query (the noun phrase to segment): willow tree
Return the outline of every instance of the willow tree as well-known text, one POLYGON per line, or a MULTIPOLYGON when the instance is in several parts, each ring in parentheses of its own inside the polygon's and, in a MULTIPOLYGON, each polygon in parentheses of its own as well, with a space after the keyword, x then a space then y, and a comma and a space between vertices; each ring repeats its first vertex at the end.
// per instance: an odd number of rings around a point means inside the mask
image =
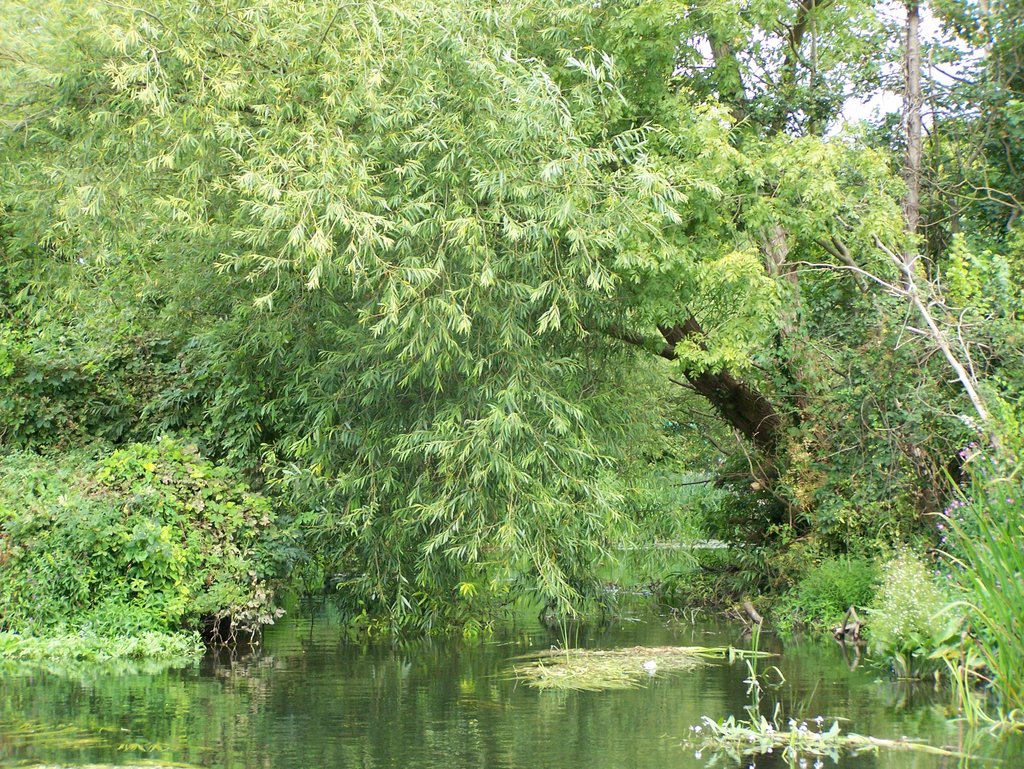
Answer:
MULTIPOLYGON (((168 322, 195 321, 208 372, 203 400, 211 443, 230 456, 259 457, 262 470, 299 511, 299 518, 335 555, 332 565, 364 603, 427 623, 461 597, 523 589, 570 609, 594 585, 596 564, 634 529, 613 473, 654 422, 662 395, 649 375, 663 358, 767 459, 764 480, 779 478, 801 407, 788 408, 807 382, 778 351, 800 323, 795 263, 852 253, 862 266, 879 257, 871 238, 901 232, 896 195, 879 157, 810 136, 789 141, 781 131, 828 118, 834 105, 805 120, 795 96, 804 48, 827 28, 808 99, 837 79, 845 27, 816 7, 786 6, 793 56, 764 45, 781 90, 752 101, 741 77, 763 66, 719 45, 712 79, 696 75, 697 40, 756 40, 777 8, 756 4, 759 15, 711 2, 679 15, 670 3, 580 3, 556 0, 382 0, 345 4, 316 0, 222 0, 213 3, 161 0, 140 5, 82 1, 6 4, 0 102, 5 103, 0 192, 8 232, 7 253, 68 261, 93 274, 158 274, 168 322)), ((798 287, 827 305, 835 280, 829 278, 798 287)))
MULTIPOLYGON (((637 394, 622 389, 621 354, 596 333, 610 315, 605 308, 633 263, 665 258, 664 227, 677 220, 681 198, 664 168, 647 152, 648 130, 621 130, 623 106, 609 57, 560 46, 589 22, 589 9, 539 0, 495 3, 404 0, 342 4, 317 0, 203 3, 163 0, 141 6, 83 2, 10 6, 4 84, 3 195, 11 251, 75 260, 84 270, 161 269, 172 281, 197 272, 208 290, 228 298, 214 336, 221 364, 242 377, 222 376, 209 410, 221 430, 240 429, 301 512, 301 520, 331 542, 335 563, 366 603, 427 621, 454 597, 516 585, 568 608, 580 598, 607 546, 629 530, 606 475, 624 435, 649 418, 637 415, 637 394)), ((694 111, 688 123, 715 126, 714 112, 694 111)))

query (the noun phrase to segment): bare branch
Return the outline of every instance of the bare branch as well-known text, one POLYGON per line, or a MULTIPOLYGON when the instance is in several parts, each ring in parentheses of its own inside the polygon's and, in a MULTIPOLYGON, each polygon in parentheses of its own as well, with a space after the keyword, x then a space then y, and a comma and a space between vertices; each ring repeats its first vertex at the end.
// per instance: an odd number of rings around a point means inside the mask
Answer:
POLYGON ((832 235, 830 244, 821 239, 816 239, 815 242, 828 253, 832 255, 845 266, 854 270, 853 277, 859 289, 862 293, 867 291, 867 286, 862 276, 857 272, 860 268, 852 258, 847 247, 836 237, 832 235))
POLYGON ((793 264, 817 270, 844 271, 848 271, 867 279, 879 285, 895 295, 900 296, 905 296, 905 290, 888 282, 868 271, 853 265, 838 265, 827 263, 819 263, 804 261, 794 261, 793 264))
POLYGON ((875 245, 893 261, 902 274, 906 288, 903 292, 925 322, 932 340, 937 345, 956 374, 983 424, 991 421, 988 410, 977 388, 975 379, 954 352, 945 333, 939 326, 928 307, 922 300, 916 277, 913 271, 913 262, 907 263, 897 254, 883 244, 876 234, 873 238, 875 245))

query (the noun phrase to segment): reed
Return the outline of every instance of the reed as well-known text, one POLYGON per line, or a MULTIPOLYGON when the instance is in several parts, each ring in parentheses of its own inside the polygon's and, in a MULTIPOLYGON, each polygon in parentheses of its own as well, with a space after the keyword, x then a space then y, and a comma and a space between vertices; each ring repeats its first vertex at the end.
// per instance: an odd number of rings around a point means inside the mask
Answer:
POLYGON ((966 608, 978 649, 987 669, 986 681, 997 696, 1001 722, 1021 724, 1024 711, 1024 541, 1024 490, 1021 480, 1022 466, 977 454, 967 460, 972 479, 970 495, 951 504, 941 516, 940 529, 948 533, 948 554, 953 573, 963 590, 963 598, 956 604, 966 608))

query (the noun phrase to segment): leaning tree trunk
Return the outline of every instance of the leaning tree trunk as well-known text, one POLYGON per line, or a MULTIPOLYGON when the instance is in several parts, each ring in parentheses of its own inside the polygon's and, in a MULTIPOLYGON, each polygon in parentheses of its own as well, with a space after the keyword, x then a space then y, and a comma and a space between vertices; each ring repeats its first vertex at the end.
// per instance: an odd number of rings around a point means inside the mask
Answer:
MULTIPOLYGON (((770 399, 753 386, 740 380, 727 370, 694 372, 684 371, 683 375, 692 389, 705 398, 725 422, 746 438, 760 455, 773 463, 783 445, 784 418, 770 399)), ((603 329, 603 334, 648 350, 670 361, 678 360, 677 345, 687 339, 704 348, 706 335, 696 318, 690 316, 674 326, 658 325, 663 342, 657 343, 641 334, 614 326, 603 329)), ((770 480, 776 473, 771 469, 757 480, 770 480)))
MULTIPOLYGON (((694 390, 705 398, 724 420, 750 441, 761 454, 771 458, 780 446, 783 423, 783 418, 768 398, 754 387, 738 379, 727 370, 683 374, 694 390)), ((674 360, 678 358, 675 347, 685 339, 696 340, 698 345, 703 346, 704 331, 697 320, 691 316, 682 323, 672 326, 658 326, 667 346, 659 353, 667 359, 674 360)))

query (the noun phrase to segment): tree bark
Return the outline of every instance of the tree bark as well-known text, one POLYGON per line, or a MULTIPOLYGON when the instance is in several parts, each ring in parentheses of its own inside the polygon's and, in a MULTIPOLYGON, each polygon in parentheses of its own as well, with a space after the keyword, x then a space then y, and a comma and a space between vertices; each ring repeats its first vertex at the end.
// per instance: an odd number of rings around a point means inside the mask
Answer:
MULTIPOLYGON (((702 395, 729 424, 751 441, 755 448, 769 455, 773 454, 779 445, 783 420, 767 397, 754 388, 738 379, 729 372, 724 370, 718 372, 684 373, 685 377, 695 391, 702 395)), ((682 323, 671 327, 658 326, 673 359, 677 357, 674 347, 686 339, 696 340, 698 345, 704 348, 704 332, 697 320, 692 315, 682 323)))
MULTIPOLYGON (((783 417, 765 395, 725 370, 715 372, 707 371, 697 373, 683 372, 687 383, 709 402, 722 419, 750 441, 754 448, 771 458, 780 446, 784 422, 783 417)), ((692 315, 680 324, 658 327, 664 344, 654 345, 642 335, 616 328, 605 329, 608 335, 627 343, 647 349, 668 360, 678 360, 677 345, 684 340, 694 340, 703 348, 704 331, 696 319, 692 315)))
POLYGON ((903 206, 906 222, 906 230, 909 236, 908 244, 903 253, 904 266, 912 270, 917 257, 916 238, 920 228, 920 194, 923 156, 922 139, 923 134, 921 76, 922 65, 920 43, 920 17, 918 0, 907 0, 907 21, 905 33, 904 62, 905 87, 904 96, 904 125, 906 148, 904 175, 907 186, 907 191, 903 206))

